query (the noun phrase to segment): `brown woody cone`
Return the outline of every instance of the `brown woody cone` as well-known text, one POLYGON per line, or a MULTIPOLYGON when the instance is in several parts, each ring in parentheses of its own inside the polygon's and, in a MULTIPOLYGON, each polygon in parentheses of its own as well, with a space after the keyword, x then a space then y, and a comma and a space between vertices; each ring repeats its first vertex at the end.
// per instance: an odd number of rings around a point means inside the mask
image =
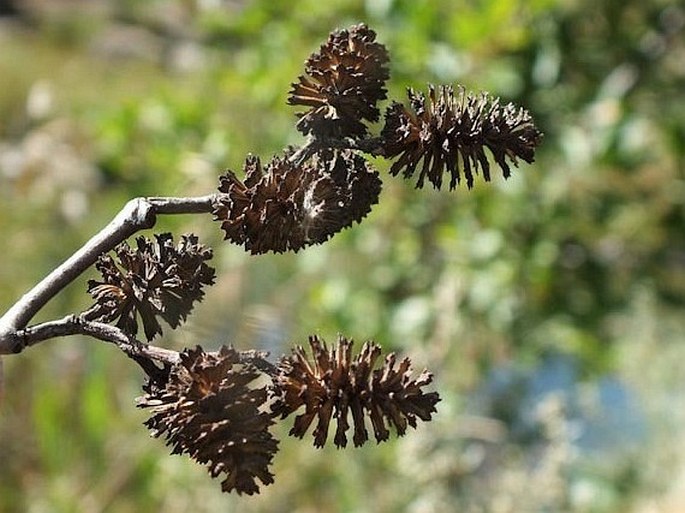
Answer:
POLYGON ((264 169, 257 157, 248 156, 245 166, 245 177, 242 182, 230 171, 221 177, 219 191, 225 193, 216 204, 214 209, 215 219, 220 221, 227 240, 243 246, 253 254, 273 252, 297 251, 309 245, 322 243, 342 229, 362 220, 370 211, 373 204, 377 203, 381 187, 381 182, 376 171, 360 156, 349 150, 321 150, 301 166, 297 166, 284 157, 275 157, 264 169))
POLYGON ((319 52, 311 55, 305 65, 305 75, 300 76, 298 82, 293 84, 288 99, 289 104, 306 106, 311 109, 301 114, 297 126, 299 130, 305 134, 313 133, 319 136, 352 137, 366 135, 367 131, 364 121, 377 121, 381 111, 375 106, 378 101, 386 98, 385 82, 390 75, 387 66, 388 56, 385 46, 375 41, 376 33, 361 23, 346 30, 341 30, 331 33, 326 44, 322 45, 319 52))
POLYGON ((117 320, 117 325, 128 334, 136 335, 138 328, 138 317, 142 321, 145 334, 148 341, 163 332, 157 317, 161 317, 170 327, 175 328, 184 321, 196 302, 204 298, 203 286, 214 284, 215 271, 205 262, 212 258, 212 250, 198 243, 196 235, 184 235, 175 247, 172 234, 164 233, 155 236, 154 242, 144 237, 136 238, 137 248, 133 249, 125 242, 119 245, 115 250, 117 256, 116 260, 109 255, 102 255, 95 266, 102 273, 102 280, 89 280, 88 290, 96 302, 88 313, 89 318, 103 320, 108 322, 117 320))
POLYGON ((312 356, 311 361, 302 347, 295 349, 292 356, 281 359, 275 383, 278 398, 272 407, 274 412, 284 418, 304 406, 304 412, 296 416, 290 435, 302 438, 316 419, 316 426, 313 432, 315 447, 323 447, 326 441, 331 420, 335 419, 337 424, 334 440, 336 447, 346 447, 350 413, 354 427, 353 440, 355 446, 362 446, 368 439, 365 418, 369 418, 377 442, 387 440, 389 435, 388 425, 393 425, 399 437, 406 433, 407 426, 416 427, 418 419, 429 421, 439 399, 437 392, 424 393, 422 388, 432 382, 432 375, 424 370, 417 378, 413 378, 410 360, 406 358, 398 365, 394 354, 387 356, 383 365, 379 369, 374 368, 381 351, 381 347, 370 342, 365 343, 360 354, 352 358, 353 341, 340 336, 337 344, 329 350, 323 340, 313 335, 309 340, 312 356))
POLYGON ((181 352, 179 364, 166 368, 167 372, 154 373, 144 387, 146 394, 138 400, 139 407, 151 409, 152 414, 146 425, 155 437, 164 437, 173 454, 187 454, 196 461, 207 466, 212 477, 223 475, 222 488, 224 492, 236 491, 250 495, 259 492, 258 480, 265 485, 273 483, 273 476, 268 468, 277 449, 278 442, 268 430, 274 422, 270 414, 262 410, 267 397, 266 388, 253 388, 250 384, 262 374, 250 365, 239 364, 240 358, 236 351, 225 346, 217 353, 206 353, 199 347, 181 352))
POLYGON ((468 188, 473 187, 474 177, 480 168, 486 181, 490 181, 490 165, 484 149, 489 149, 506 179, 511 175, 507 159, 516 166, 518 157, 529 163, 533 162, 535 149, 543 135, 536 127, 528 111, 510 104, 502 106, 498 98, 493 98, 486 93, 474 95, 460 87, 456 96, 452 87, 429 85, 428 99, 422 93, 409 89, 408 94, 412 110, 407 109, 404 105, 395 102, 387 109, 385 125, 382 131, 385 154, 388 158, 399 157, 391 166, 391 174, 396 175, 401 172, 406 179, 413 176, 421 160, 423 160, 416 185, 417 189, 423 187, 426 178, 437 190, 441 188, 444 172, 448 171, 451 176, 449 187, 453 190, 461 180, 460 166, 466 178, 468 188))

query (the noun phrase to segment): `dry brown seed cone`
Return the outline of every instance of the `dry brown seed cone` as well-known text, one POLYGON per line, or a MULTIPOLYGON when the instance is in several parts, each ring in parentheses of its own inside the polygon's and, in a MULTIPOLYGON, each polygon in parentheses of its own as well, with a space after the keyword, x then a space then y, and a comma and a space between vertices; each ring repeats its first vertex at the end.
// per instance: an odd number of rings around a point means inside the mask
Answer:
POLYGON ((245 166, 245 177, 242 182, 230 171, 221 177, 219 191, 225 193, 214 207, 215 220, 220 221, 226 239, 243 246, 253 254, 273 252, 297 251, 309 245, 322 243, 342 229, 362 220, 370 211, 373 204, 377 203, 381 185, 377 172, 360 156, 349 150, 322 150, 301 166, 297 166, 284 157, 275 157, 264 169, 257 157, 248 156, 245 166))
POLYGON ((437 189, 441 188, 445 171, 450 174, 450 189, 454 189, 460 181, 462 170, 469 188, 473 187, 474 175, 481 169, 485 180, 490 181, 490 165, 484 149, 489 150, 506 179, 511 175, 508 161, 516 165, 518 157, 529 163, 533 162, 535 150, 543 135, 537 128, 528 112, 511 104, 501 105, 499 99, 484 93, 476 95, 467 92, 460 87, 456 95, 452 86, 430 86, 428 97, 409 88, 408 95, 412 110, 395 102, 387 109, 382 134, 386 158, 398 158, 392 165, 391 174, 396 175, 401 172, 405 178, 413 177, 422 160, 416 185, 417 189, 423 187, 426 179, 437 189))
POLYGON ((258 480, 265 485, 273 483, 273 476, 268 468, 277 449, 278 442, 268 430, 273 423, 272 415, 262 410, 268 395, 265 388, 254 388, 253 381, 262 375, 256 368, 241 363, 237 351, 225 346, 215 353, 208 353, 199 347, 181 352, 179 364, 168 367, 151 377, 144 387, 146 394, 137 400, 139 407, 151 409, 151 418, 145 423, 154 437, 164 437, 173 454, 187 454, 196 461, 207 466, 212 477, 223 475, 222 488, 224 492, 236 491, 250 495, 259 492, 258 480))
POLYGON ((352 418, 354 446, 361 446, 369 439, 365 419, 369 418, 377 443, 388 439, 389 433, 388 427, 392 425, 399 436, 404 434, 408 426, 416 427, 418 419, 429 421, 436 410, 435 406, 440 399, 436 392, 425 392, 421 389, 432 382, 432 375, 425 370, 416 378, 412 377, 411 362, 406 358, 397 365, 395 354, 388 355, 380 368, 375 368, 381 353, 381 347, 368 341, 356 357, 352 356, 352 341, 340 336, 335 346, 328 348, 323 340, 313 335, 309 340, 312 355, 310 360, 304 348, 299 347, 295 349, 292 356, 282 358, 275 380, 276 400, 272 408, 274 412, 284 418, 304 407, 304 412, 296 416, 290 435, 302 438, 316 419, 316 425, 313 432, 315 447, 323 447, 327 439, 330 422, 334 419, 337 423, 334 439, 336 447, 345 447, 347 443, 347 432, 350 427, 350 414, 352 418))
POLYGON ((385 82, 390 75, 387 67, 388 55, 385 46, 375 41, 376 33, 363 24, 346 29, 333 32, 318 53, 311 54, 305 65, 305 75, 299 76, 299 81, 293 84, 288 99, 288 104, 308 106, 309 110, 299 115, 298 129, 305 134, 313 133, 319 136, 354 137, 366 135, 367 131, 364 121, 377 121, 380 115, 377 102, 387 97, 385 82))
POLYGON ((117 326, 129 334, 135 335, 138 330, 138 317, 142 322, 146 338, 150 340, 162 332, 158 317, 174 328, 184 321, 196 302, 204 298, 203 286, 214 284, 215 271, 205 262, 212 258, 212 250, 198 243, 196 235, 183 235, 178 245, 174 245, 173 236, 168 233, 156 235, 154 242, 144 237, 137 237, 135 250, 124 242, 115 249, 116 259, 108 255, 101 256, 95 266, 102 273, 102 280, 89 280, 88 290, 97 303, 87 314, 90 318, 116 322, 117 326))

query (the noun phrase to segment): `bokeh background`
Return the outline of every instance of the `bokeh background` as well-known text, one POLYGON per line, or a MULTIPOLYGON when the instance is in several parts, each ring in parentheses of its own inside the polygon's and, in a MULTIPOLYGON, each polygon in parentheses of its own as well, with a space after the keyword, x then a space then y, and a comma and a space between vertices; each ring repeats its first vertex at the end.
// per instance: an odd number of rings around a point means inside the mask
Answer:
MULTIPOLYGON (((195 232, 214 249, 219 280, 185 326, 159 341, 167 347, 232 345, 283 354, 314 332, 332 341, 339 331, 360 343, 372 338, 387 349, 411 356, 417 368, 430 367, 443 400, 434 421, 384 445, 339 451, 287 437, 288 422, 278 428, 282 447, 273 464, 277 482, 252 498, 221 494, 219 484, 189 459, 173 455, 141 425, 147 415, 133 406, 143 378, 141 371, 113 347, 80 337, 50 341, 5 360, 5 397, 0 409, 0 512, 233 512, 595 512, 676 513, 685 511, 685 37, 685 7, 665 0, 347 0, 278 2, 270 0, 4 0, 0 2, 0 307, 2 311, 112 218, 129 198, 144 195, 202 195, 213 191, 223 168, 239 170, 248 151, 267 159, 287 145, 303 142, 285 98, 305 59, 334 29, 365 21, 391 52, 390 97, 403 100, 406 86, 425 88, 426 83, 458 83, 527 106, 546 135, 535 164, 517 169, 512 178, 453 192, 413 189, 413 183, 389 177, 385 160, 375 162, 385 178, 381 201, 363 223, 297 255, 250 256, 221 240, 222 233, 209 215, 160 219, 156 231, 195 232)), ((91 271, 54 299, 40 316, 43 321, 88 307, 85 285, 91 271)))

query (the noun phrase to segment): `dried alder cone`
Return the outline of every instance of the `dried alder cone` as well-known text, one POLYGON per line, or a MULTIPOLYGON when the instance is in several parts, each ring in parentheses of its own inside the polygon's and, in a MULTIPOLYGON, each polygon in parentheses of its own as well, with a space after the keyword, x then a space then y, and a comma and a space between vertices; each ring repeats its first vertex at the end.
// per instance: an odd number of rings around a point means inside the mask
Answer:
POLYGON ((386 158, 400 157, 392 164, 390 172, 395 175, 401 172, 406 179, 413 176, 421 160, 423 160, 416 185, 417 189, 423 187, 426 178, 437 189, 441 188, 444 170, 448 171, 451 177, 449 187, 453 190, 461 180, 459 159, 469 188, 473 186, 475 173, 481 168, 486 181, 490 181, 490 165, 484 149, 489 149, 506 179, 511 175, 507 159, 517 166, 517 157, 529 163, 533 162, 535 148, 540 142, 542 134, 535 126, 530 115, 525 109, 516 107, 510 103, 502 106, 498 98, 493 98, 485 92, 475 96, 460 87, 456 96, 451 86, 436 86, 430 85, 428 98, 422 93, 409 89, 408 94, 412 110, 395 101, 387 110, 382 134, 386 158))
POLYGON ((389 71, 387 67, 388 55, 385 46, 375 41, 376 33, 363 24, 358 24, 348 29, 333 32, 318 53, 312 54, 305 63, 305 75, 300 76, 298 82, 293 84, 288 99, 288 104, 307 106, 311 109, 301 115, 296 128, 305 134, 313 134, 320 137, 362 137, 368 132, 363 120, 375 122, 379 119, 380 111, 376 106, 377 101, 387 98, 385 82, 389 77, 389 71))
POLYGON ((247 158, 244 169, 245 177, 242 182, 230 171, 221 177, 219 191, 225 193, 218 201, 214 209, 215 220, 220 221, 226 239, 243 246, 253 254, 272 252, 297 251, 309 245, 322 243, 340 230, 362 220, 378 200, 381 184, 378 174, 363 158, 349 150, 322 150, 301 166, 297 166, 284 157, 276 157, 263 168, 259 158, 251 156, 247 158))
POLYGON ((174 454, 187 454, 193 459, 207 466, 213 478, 223 474, 222 491, 252 494, 259 492, 258 480, 265 485, 273 483, 273 476, 268 468, 277 450, 278 442, 268 430, 274 420, 264 407, 267 397, 266 387, 254 387, 254 381, 262 375, 254 366, 241 362, 239 354, 233 349, 225 346, 215 353, 208 353, 199 347, 180 353, 180 364, 169 366, 152 376, 144 387, 146 395, 138 399, 139 407, 152 409, 152 417, 145 423, 155 437, 165 437, 174 454))
POLYGON ((95 266, 102 275, 102 281, 90 280, 87 289, 97 302, 86 315, 90 318, 109 322, 117 320, 116 325, 128 334, 136 335, 138 329, 138 316, 142 322, 146 338, 150 340, 163 331, 157 317, 161 317, 172 328, 178 327, 191 311, 195 302, 204 299, 203 286, 214 284, 215 270, 205 262, 212 258, 212 250, 198 243, 196 235, 183 235, 179 244, 175 247, 172 234, 164 233, 155 236, 155 242, 140 236, 136 240, 137 247, 133 250, 125 241, 115 249, 116 259, 106 254, 101 256, 95 266))
POLYGON ((343 337, 339 337, 337 344, 329 349, 323 340, 313 335, 309 340, 312 353, 311 362, 303 347, 296 348, 292 356, 281 359, 275 382, 277 400, 272 407, 274 412, 284 418, 304 406, 304 412, 297 416, 290 434, 302 438, 316 418, 316 426, 313 432, 315 447, 323 447, 327 439, 330 421, 334 419, 338 422, 333 441, 337 447, 346 447, 350 413, 353 421, 353 441, 355 446, 362 446, 368 439, 365 417, 369 417, 377 442, 386 441, 389 435, 388 425, 392 425, 399 436, 404 435, 408 426, 416 427, 418 419, 429 421, 439 399, 437 392, 426 393, 421 389, 432 382, 432 375, 425 370, 416 378, 412 377, 411 361, 406 357, 398 365, 394 354, 388 355, 380 368, 374 368, 381 353, 381 347, 368 341, 356 357, 352 357, 353 342, 343 337))

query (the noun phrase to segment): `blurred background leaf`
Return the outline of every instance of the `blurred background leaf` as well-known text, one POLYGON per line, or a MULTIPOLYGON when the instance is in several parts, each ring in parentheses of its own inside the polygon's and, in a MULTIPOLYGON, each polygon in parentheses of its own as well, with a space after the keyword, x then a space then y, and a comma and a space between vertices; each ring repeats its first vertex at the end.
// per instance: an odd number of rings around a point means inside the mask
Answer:
MULTIPOLYGON (((364 21, 376 31, 391 53, 390 97, 403 100, 405 87, 458 82, 528 107, 546 135, 535 165, 518 168, 511 179, 452 193, 414 190, 411 183, 387 176, 387 162, 375 161, 385 179, 380 203, 363 224, 300 254, 252 257, 221 241, 221 232, 208 217, 161 218, 156 230, 193 231, 214 248, 219 279, 184 327, 163 339, 165 347, 237 345, 282 354, 314 332, 332 341, 339 331, 361 343, 369 337, 433 370, 442 399, 436 419, 401 439, 361 450, 319 450, 286 436, 289 425, 280 427, 281 449, 275 461, 276 482, 255 499, 226 496, 198 465, 167 452, 141 425, 146 415, 133 407, 143 376, 117 349, 77 338, 45 344, 5 360, 6 392, 0 415, 0 512, 131 512, 135 511, 358 512, 682 511, 685 433, 682 362, 685 355, 685 48, 683 7, 665 0, 600 1, 304 0, 290 4, 265 0, 156 0, 152 1, 6 0, 0 3, 0 232, 4 237, 0 306, 3 310, 99 229, 132 197, 143 195, 203 195, 215 189, 222 169, 239 170, 248 151, 267 159, 287 145, 302 143, 285 99, 304 62, 333 29, 364 21)), ((86 275, 49 304, 41 319, 64 315, 87 307, 86 275)))

